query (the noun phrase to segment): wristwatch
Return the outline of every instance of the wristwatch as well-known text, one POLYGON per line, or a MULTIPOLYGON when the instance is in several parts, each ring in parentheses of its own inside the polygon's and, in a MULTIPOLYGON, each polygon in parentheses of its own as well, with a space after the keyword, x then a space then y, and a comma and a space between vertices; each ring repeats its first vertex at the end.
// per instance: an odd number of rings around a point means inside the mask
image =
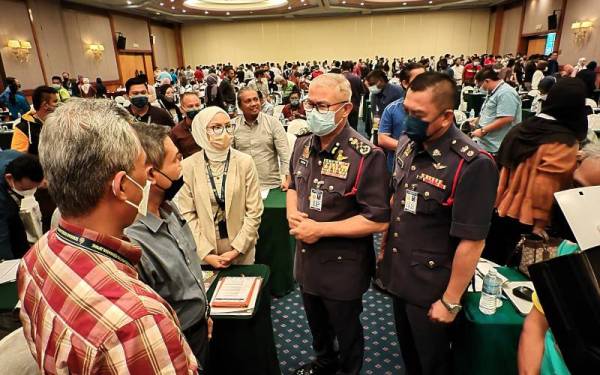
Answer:
POLYGON ((440 300, 442 303, 450 313, 455 314, 456 314, 462 310, 462 305, 458 304, 454 304, 446 302, 442 297, 440 300))

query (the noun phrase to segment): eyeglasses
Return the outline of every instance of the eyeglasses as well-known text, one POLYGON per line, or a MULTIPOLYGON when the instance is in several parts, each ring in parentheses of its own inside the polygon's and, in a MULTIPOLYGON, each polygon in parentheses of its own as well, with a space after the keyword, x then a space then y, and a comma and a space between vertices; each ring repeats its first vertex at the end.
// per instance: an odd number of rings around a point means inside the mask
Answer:
POLYGON ((326 114, 332 106, 338 105, 343 103, 347 103, 349 101, 342 101, 337 103, 331 104, 320 103, 316 105, 308 100, 303 101, 303 106, 306 112, 310 112, 314 109, 316 108, 318 112, 322 114, 326 114))
POLYGON ((207 133, 211 135, 218 135, 216 136, 222 135, 224 130, 226 130, 228 134, 232 134, 235 129, 235 124, 231 123, 227 123, 229 124, 223 125, 220 124, 216 125, 207 127, 207 133))

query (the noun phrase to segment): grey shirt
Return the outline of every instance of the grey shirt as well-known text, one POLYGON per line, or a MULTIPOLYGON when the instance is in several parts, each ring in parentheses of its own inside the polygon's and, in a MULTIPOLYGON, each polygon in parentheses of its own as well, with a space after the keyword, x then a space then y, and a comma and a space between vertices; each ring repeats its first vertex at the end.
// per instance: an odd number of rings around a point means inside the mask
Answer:
POLYGON ((202 279, 202 272, 200 260, 196 254, 196 248, 192 233, 187 223, 172 202, 165 201, 160 209, 160 219, 149 212, 145 217, 140 217, 129 227, 125 231, 126 236, 135 244, 142 248, 142 255, 138 267, 140 279, 150 286, 174 308, 176 312, 183 330, 187 329, 206 317, 207 309, 207 298, 202 279))

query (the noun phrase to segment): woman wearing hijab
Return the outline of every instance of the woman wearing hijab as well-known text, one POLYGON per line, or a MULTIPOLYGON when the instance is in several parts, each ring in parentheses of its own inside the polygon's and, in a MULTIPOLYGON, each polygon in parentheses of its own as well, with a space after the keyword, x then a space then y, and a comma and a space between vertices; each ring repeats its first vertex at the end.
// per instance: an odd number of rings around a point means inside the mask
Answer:
POLYGON ((205 98, 206 107, 215 106, 223 107, 223 101, 221 98, 221 94, 219 89, 218 80, 218 76, 214 73, 212 73, 207 76, 206 81, 207 84, 205 98))
POLYGON ((90 84, 89 79, 90 78, 83 78, 82 83, 79 87, 81 96, 83 98, 95 98, 96 94, 96 89, 90 84))
POLYGON ((586 87, 586 97, 594 99, 594 92, 596 88, 596 77, 597 73, 596 71, 597 65, 596 61, 592 61, 586 65, 586 69, 581 70, 577 73, 576 77, 582 80, 586 87))
POLYGON ((175 102, 175 89, 169 84, 159 86, 158 95, 158 103, 160 107, 166 110, 170 114, 173 119, 174 123, 177 124, 184 119, 180 109, 175 102))
POLYGON ((212 106, 204 109, 195 116, 192 125, 192 135, 202 150, 185 159, 183 165, 184 184, 178 196, 178 203, 181 213, 190 225, 196 244, 198 255, 204 264, 208 264, 217 269, 225 268, 232 264, 253 264, 255 259, 255 248, 263 207, 256 168, 251 157, 232 148, 233 132, 235 125, 231 123, 228 115, 222 108, 212 106))
POLYGON ((573 172, 576 167, 579 142, 586 138, 588 127, 585 105, 585 85, 577 78, 563 78, 555 83, 550 90, 539 114, 526 120, 509 131, 503 141, 499 151, 497 161, 501 167, 500 178, 495 205, 498 217, 494 220, 484 255, 505 263, 522 234, 529 232, 544 238, 548 235, 544 232, 551 220, 550 214, 553 204, 553 194, 571 185, 573 172))

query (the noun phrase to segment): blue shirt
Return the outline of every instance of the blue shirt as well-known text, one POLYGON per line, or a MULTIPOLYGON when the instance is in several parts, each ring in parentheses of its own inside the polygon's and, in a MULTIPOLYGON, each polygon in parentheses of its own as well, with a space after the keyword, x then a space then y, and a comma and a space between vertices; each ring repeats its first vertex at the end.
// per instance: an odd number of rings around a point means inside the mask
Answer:
POLYGON ((511 128, 522 121, 522 105, 520 97, 514 88, 502 81, 487 97, 484 102, 480 114, 479 125, 484 128, 500 117, 512 116, 513 120, 510 125, 505 126, 497 130, 488 133, 480 139, 480 143, 483 149, 491 153, 497 153, 504 138, 511 128))
POLYGON ((23 154, 14 150, 5 150, 0 152, 0 259, 11 259, 15 258, 15 254, 24 253, 29 247, 24 227, 19 216, 19 206, 10 194, 10 188, 4 177, 5 171, 8 164, 23 154))
POLYGON ((380 93, 371 95, 371 106, 373 114, 377 117, 381 117, 386 107, 391 103, 400 98, 404 96, 404 91, 401 86, 392 84, 388 82, 380 93))
MULTIPOLYGON (((383 112, 380 120, 379 129, 379 133, 388 135, 397 141, 405 130, 404 122, 406 115, 403 107, 404 95, 388 105, 383 112)), ((394 151, 386 150, 388 171, 389 169, 390 173, 393 169, 394 161, 394 151)))

